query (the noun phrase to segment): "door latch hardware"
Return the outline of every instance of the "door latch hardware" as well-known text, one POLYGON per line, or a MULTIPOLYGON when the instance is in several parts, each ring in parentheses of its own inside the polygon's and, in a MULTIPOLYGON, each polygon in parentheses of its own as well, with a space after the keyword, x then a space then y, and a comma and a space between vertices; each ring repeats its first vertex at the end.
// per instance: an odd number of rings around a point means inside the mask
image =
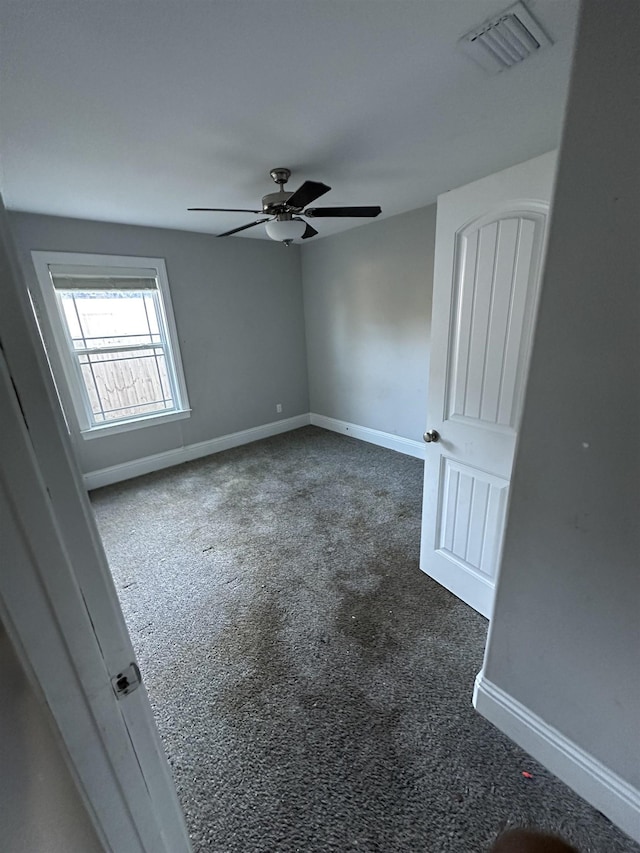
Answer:
POLYGON ((132 663, 112 678, 111 681, 116 696, 120 699, 132 693, 141 683, 141 676, 140 671, 136 663, 132 663))
POLYGON ((435 430, 432 429, 427 431, 423 434, 423 438, 426 443, 438 442, 440 438, 439 433, 435 430))

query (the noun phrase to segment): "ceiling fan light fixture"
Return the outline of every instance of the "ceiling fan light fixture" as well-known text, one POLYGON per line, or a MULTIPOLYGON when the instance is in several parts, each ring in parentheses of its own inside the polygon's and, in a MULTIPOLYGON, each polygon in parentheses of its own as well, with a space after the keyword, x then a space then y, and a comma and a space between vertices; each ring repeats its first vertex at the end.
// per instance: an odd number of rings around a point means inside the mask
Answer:
POLYGON ((294 218, 283 220, 276 219, 266 223, 265 227, 267 235, 272 239, 278 241, 288 243, 295 239, 301 238, 305 232, 307 225, 302 219, 294 218))

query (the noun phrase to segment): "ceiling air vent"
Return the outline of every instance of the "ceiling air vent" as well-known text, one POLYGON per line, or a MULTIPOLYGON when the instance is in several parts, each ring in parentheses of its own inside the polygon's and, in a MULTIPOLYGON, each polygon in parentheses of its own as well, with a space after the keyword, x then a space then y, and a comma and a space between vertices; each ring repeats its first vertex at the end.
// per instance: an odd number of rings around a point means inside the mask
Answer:
POLYGON ((458 46, 490 74, 494 74, 519 63, 552 42, 533 17, 522 2, 518 2, 497 16, 471 31, 460 39, 458 46))

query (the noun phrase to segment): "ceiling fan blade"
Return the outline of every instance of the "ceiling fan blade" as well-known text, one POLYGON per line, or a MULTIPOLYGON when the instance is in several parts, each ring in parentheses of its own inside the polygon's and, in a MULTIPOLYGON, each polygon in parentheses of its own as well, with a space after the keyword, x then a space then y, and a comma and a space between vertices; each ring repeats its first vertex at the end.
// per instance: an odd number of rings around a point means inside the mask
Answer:
POLYGON ((354 207, 331 207, 313 208, 305 210, 303 216, 316 217, 377 217, 381 212, 381 206, 368 206, 354 207))
POLYGON ((323 183, 311 181, 305 181, 293 194, 287 201, 288 206, 296 208, 303 208, 321 196, 330 191, 331 188, 323 183))
POLYGON ((306 239, 315 236, 319 232, 308 223, 306 223, 306 229, 303 234, 301 239, 306 239))
POLYGON ((234 209, 212 208, 202 208, 198 207, 196 208, 187 208, 188 211, 215 212, 240 212, 261 213, 263 210, 241 209, 234 209))
POLYGON ((266 217, 268 218, 263 218, 256 221, 234 229, 228 231, 216 236, 220 237, 224 237, 232 235, 239 232, 250 228, 262 223, 269 221, 270 217, 266 217))

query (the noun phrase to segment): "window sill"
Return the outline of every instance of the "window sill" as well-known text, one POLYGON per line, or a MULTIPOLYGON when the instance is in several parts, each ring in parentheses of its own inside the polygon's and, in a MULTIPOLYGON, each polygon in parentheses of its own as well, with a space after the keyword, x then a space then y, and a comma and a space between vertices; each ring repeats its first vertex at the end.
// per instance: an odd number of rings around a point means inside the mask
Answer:
POLYGON ((160 424, 164 424, 173 421, 189 418, 191 414, 191 408, 178 411, 150 415, 114 424, 96 426, 89 429, 81 430, 80 433, 83 439, 90 440, 160 424))

